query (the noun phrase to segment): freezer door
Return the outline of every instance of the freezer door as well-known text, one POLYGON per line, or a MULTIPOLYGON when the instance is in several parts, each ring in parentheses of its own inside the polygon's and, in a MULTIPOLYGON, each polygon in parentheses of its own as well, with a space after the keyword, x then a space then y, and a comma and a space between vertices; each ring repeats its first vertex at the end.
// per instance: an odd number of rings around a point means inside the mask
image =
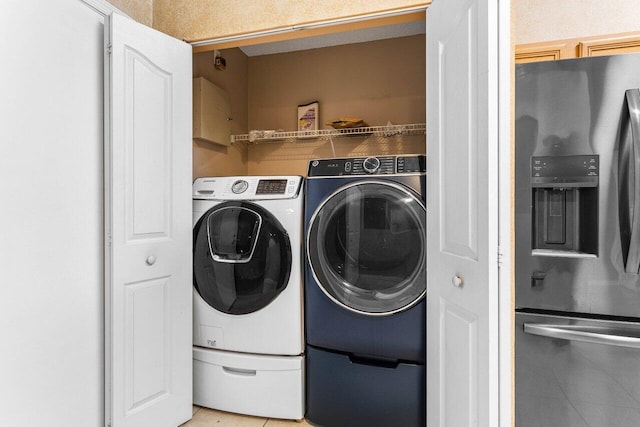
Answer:
POLYGON ((637 426, 640 419, 640 323, 616 321, 586 320, 579 318, 516 313, 516 427, 553 426, 580 427, 602 426, 617 427, 637 426))

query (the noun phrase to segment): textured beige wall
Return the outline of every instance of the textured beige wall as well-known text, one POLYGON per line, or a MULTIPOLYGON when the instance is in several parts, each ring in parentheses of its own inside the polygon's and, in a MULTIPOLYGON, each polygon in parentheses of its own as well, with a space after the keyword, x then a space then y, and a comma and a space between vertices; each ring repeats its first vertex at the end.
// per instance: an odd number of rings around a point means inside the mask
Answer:
MULTIPOLYGON (((193 77, 204 77, 213 83, 226 90, 230 96, 232 121, 231 134, 243 134, 247 133, 248 87, 247 83, 248 75, 248 59, 244 53, 238 49, 230 49, 221 51, 223 57, 226 61, 226 70, 216 70, 213 65, 213 52, 200 53, 193 56, 193 77)), ((209 176, 247 175, 247 155, 245 147, 235 146, 228 146, 193 141, 193 178, 209 176)))
POLYGON ((640 31, 640 2, 636 0, 611 0, 604 2, 597 0, 515 0, 511 2, 514 21, 514 42, 518 44, 567 39, 635 31, 640 31))
MULTIPOLYGON (((297 105, 319 101, 320 130, 326 128, 323 122, 343 116, 363 118, 370 126, 385 125, 389 121, 395 124, 425 123, 425 39, 423 35, 400 38, 249 58, 249 129, 270 129, 297 130, 297 105)), ((249 174, 306 174, 308 160, 315 158, 382 154, 425 153, 425 136, 410 137, 376 138, 351 137, 334 139, 333 150, 330 142, 316 141, 289 143, 260 144, 249 147, 248 168, 249 174)))
POLYGON ((221 37, 226 35, 246 33, 303 23, 333 19, 408 7, 427 5, 426 1, 406 0, 352 0, 348 1, 330 0, 319 1, 314 0, 159 0, 153 0, 153 19, 154 27, 177 38, 191 41, 221 37))
MULTIPOLYGON (((348 2, 333 0, 326 0, 322 2, 307 0, 144 0, 108 0, 137 20, 160 30, 181 39, 198 40, 251 32, 304 23, 359 15, 387 10, 426 5, 431 1, 401 0, 353 0, 348 2)), ((640 6, 637 0, 610 0, 604 3, 600 0, 512 0, 515 44, 519 44, 593 36, 635 31, 640 31, 640 6)))
POLYGON ((153 0, 106 0, 110 3, 137 21, 148 26, 152 26, 153 20, 153 0))

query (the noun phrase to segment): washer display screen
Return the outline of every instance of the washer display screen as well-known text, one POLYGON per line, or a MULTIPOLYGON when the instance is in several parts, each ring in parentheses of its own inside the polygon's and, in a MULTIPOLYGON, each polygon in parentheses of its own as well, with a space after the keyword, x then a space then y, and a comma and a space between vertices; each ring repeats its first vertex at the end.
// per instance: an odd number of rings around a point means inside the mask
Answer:
POLYGON ((285 194, 287 184, 287 180, 260 180, 256 190, 256 194, 285 194))

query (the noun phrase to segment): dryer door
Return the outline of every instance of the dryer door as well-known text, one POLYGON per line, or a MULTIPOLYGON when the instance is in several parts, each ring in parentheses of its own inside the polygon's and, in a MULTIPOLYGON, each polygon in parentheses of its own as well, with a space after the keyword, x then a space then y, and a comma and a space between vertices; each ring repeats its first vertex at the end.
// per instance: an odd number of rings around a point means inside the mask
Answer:
POLYGON ((194 285, 198 293, 210 306, 219 311, 230 314, 245 314, 260 310, 276 298, 286 287, 289 279, 291 266, 291 248, 289 236, 280 223, 272 214, 258 205, 246 202, 231 201, 219 204, 207 211, 196 224, 193 231, 193 259, 194 285))
POLYGON ((407 309, 422 299, 426 290, 426 210, 422 201, 415 193, 403 186, 384 181, 363 181, 340 188, 322 203, 312 217, 307 237, 307 254, 314 277, 324 293, 337 304, 349 310, 370 315, 387 315, 407 309))

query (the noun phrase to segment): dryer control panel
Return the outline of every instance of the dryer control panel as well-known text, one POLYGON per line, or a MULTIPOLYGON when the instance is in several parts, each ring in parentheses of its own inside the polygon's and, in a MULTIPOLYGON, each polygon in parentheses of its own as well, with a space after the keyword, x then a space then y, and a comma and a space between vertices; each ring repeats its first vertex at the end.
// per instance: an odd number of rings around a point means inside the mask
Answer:
POLYGON ((199 178, 194 181, 193 188, 193 199, 210 200, 259 200, 286 199, 298 197, 301 192, 302 181, 302 177, 298 176, 237 176, 233 177, 209 177, 199 178))
POLYGON ((408 155, 404 156, 380 156, 328 159, 310 160, 308 171, 308 177, 354 176, 361 175, 413 174, 418 174, 426 172, 426 155, 408 155))

